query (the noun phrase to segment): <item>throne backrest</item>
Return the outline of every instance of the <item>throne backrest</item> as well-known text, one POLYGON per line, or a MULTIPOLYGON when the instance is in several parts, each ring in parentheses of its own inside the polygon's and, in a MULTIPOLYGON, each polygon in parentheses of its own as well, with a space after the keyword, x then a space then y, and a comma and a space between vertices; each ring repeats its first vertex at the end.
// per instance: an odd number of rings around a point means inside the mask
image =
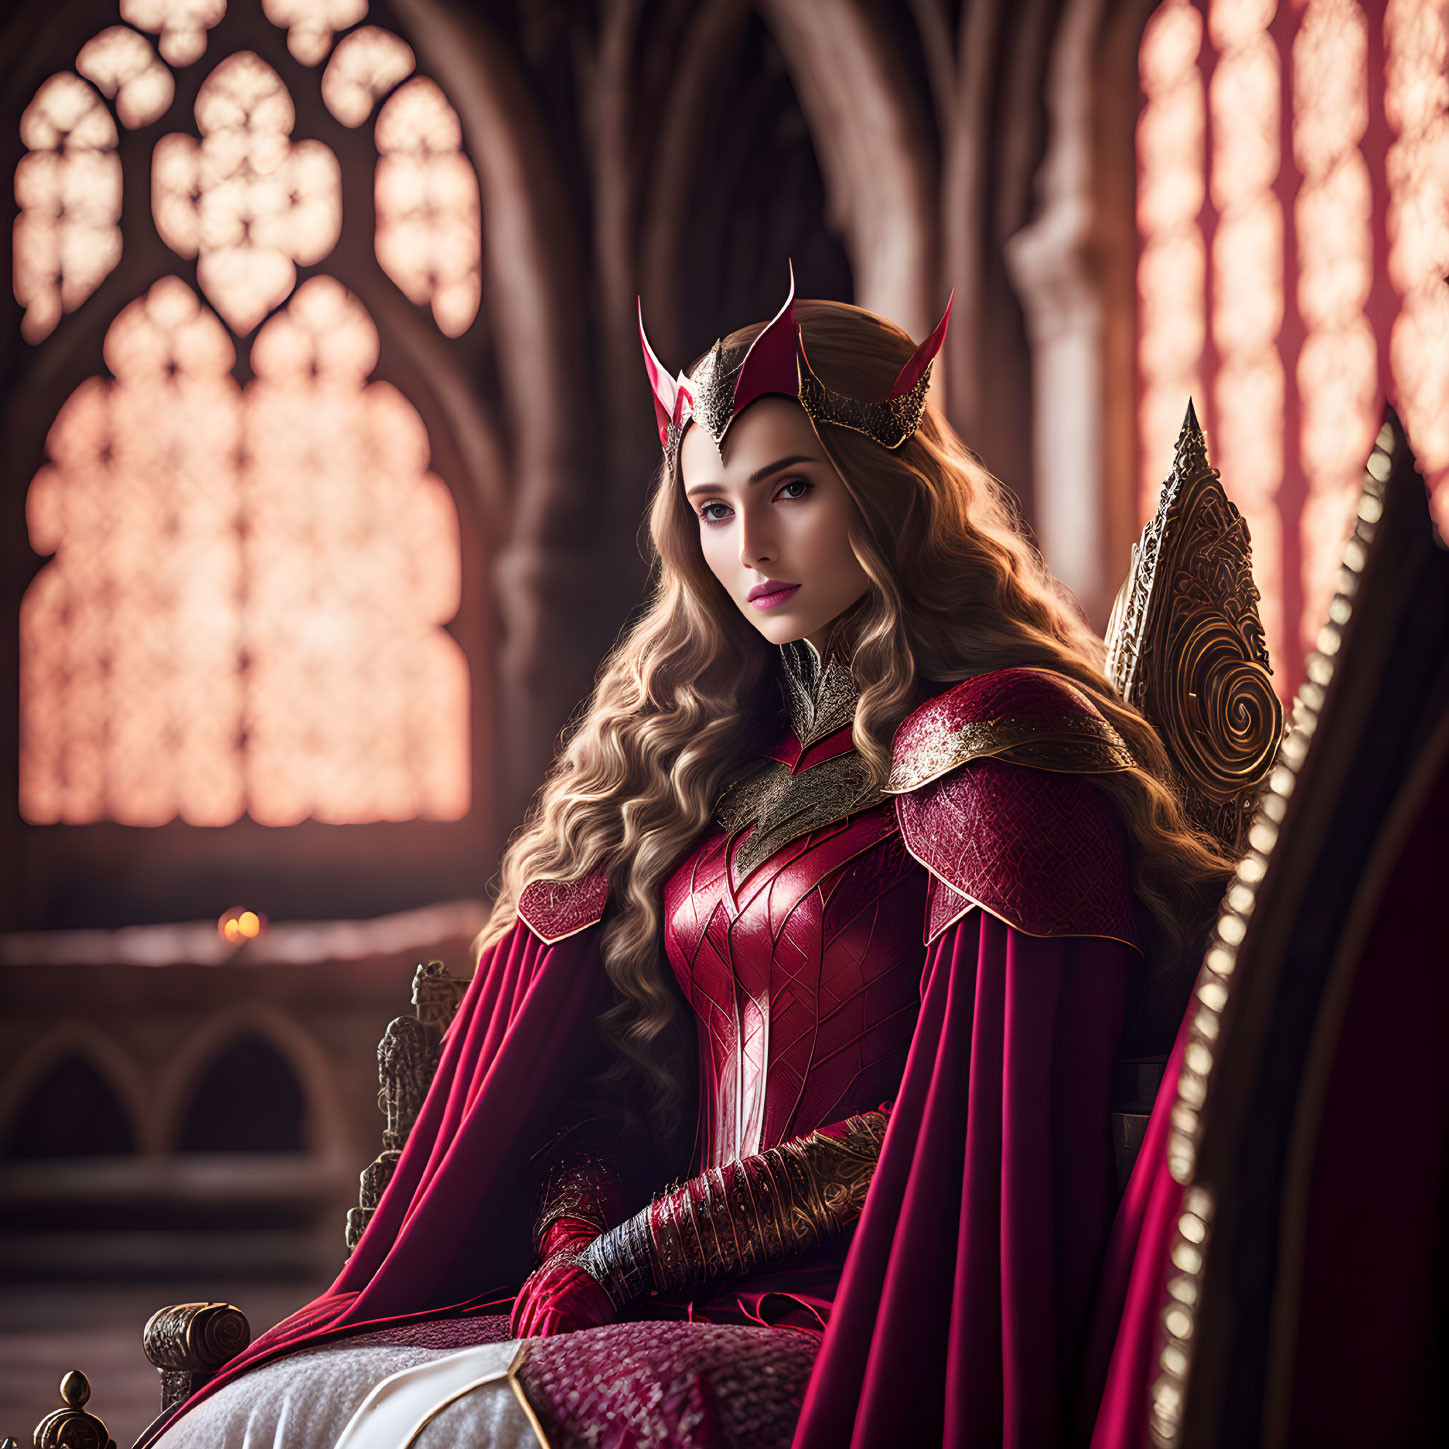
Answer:
POLYGON ((1247 525, 1223 489, 1218 470, 1209 464, 1204 437, 1190 402, 1156 512, 1132 550, 1128 576, 1117 596, 1107 631, 1107 673, 1123 700, 1140 710, 1159 733, 1167 750, 1187 814, 1237 856, 1244 847, 1246 830, 1283 732, 1283 709, 1271 683, 1271 670, 1251 567, 1251 548, 1247 525))
POLYGON ((443 962, 434 961, 418 965, 411 990, 415 1015, 398 1017, 389 1023, 378 1046, 379 1082, 378 1105, 384 1117, 383 1150, 360 1174, 359 1205, 348 1210, 344 1232, 349 1254, 359 1241, 389 1181, 433 1079, 441 1052, 442 1038, 471 980, 449 974, 443 962))

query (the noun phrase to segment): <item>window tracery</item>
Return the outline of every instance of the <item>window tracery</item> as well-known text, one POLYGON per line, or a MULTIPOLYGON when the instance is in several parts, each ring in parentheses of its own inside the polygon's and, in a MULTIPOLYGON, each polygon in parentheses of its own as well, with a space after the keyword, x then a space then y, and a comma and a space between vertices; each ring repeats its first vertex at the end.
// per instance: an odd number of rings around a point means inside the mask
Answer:
POLYGON ((1140 172, 1136 209, 1141 243, 1138 266, 1139 356, 1142 386, 1140 409, 1140 509, 1148 517, 1155 508, 1164 448, 1170 449, 1181 423, 1184 396, 1203 396, 1200 363, 1204 341, 1206 249, 1199 219, 1205 193, 1205 109, 1203 81, 1198 66, 1203 27, 1201 15, 1187 0, 1170 0, 1150 18, 1139 51, 1141 85, 1146 99, 1135 138, 1140 172))
POLYGON ((113 26, 99 33, 84 45, 77 56, 76 70, 116 104, 117 114, 123 125, 132 129, 147 125, 159 119, 169 108, 174 97, 174 80, 168 68, 159 61, 149 42, 136 31, 124 26, 113 26))
POLYGON ((262 0, 263 11, 273 24, 288 31, 288 47, 293 56, 303 64, 314 65, 326 58, 335 32, 349 28, 365 17, 368 9, 367 0, 262 0))
POLYGON ((50 463, 33 481, 26 510, 34 550, 52 557, 21 603, 21 809, 30 822, 160 824, 177 816, 194 824, 226 825, 245 812, 261 823, 462 817, 469 803, 467 669, 459 648, 440 627, 458 610, 457 518, 447 487, 427 469, 428 441, 415 409, 391 386, 366 380, 377 360, 378 334, 359 303, 331 278, 316 277, 261 329, 251 351, 254 379, 243 390, 230 375, 234 348, 224 329, 180 278, 164 278, 111 325, 104 354, 114 379, 90 378, 65 403, 49 436, 50 463))
POLYGON ((1390 363, 1406 421, 1422 467, 1435 487, 1432 504, 1442 536, 1449 537, 1449 417, 1444 401, 1449 395, 1449 301, 1443 279, 1449 275, 1449 23, 1447 0, 1388 0, 1384 21, 1387 84, 1386 111, 1393 138, 1388 154, 1388 268, 1392 284, 1403 300, 1390 342, 1390 363))
POLYGON ((205 53, 208 31, 219 23, 226 11, 226 0, 120 0, 121 18, 140 29, 158 35, 161 55, 173 66, 185 66, 198 60, 205 53))
MULTIPOLYGON (((341 233, 341 164, 331 148, 299 134, 293 97, 271 66, 245 49, 221 57, 196 93, 195 132, 164 134, 151 152, 151 203, 159 237, 179 256, 197 258, 197 282, 213 312, 180 277, 163 276, 110 322, 102 352, 111 377, 89 377, 59 409, 25 504, 32 549, 48 560, 26 590, 20 609, 20 811, 31 823, 228 824, 246 814, 264 824, 463 818, 471 806, 468 662, 444 626, 459 609, 461 544, 453 496, 430 468, 431 445, 416 407, 387 382, 371 378, 380 353, 377 329, 359 299, 331 276, 297 277, 327 258, 341 233)), ((38 343, 90 296, 119 259, 122 171, 116 125, 149 126, 171 110, 176 83, 142 30, 152 33, 170 66, 194 63, 225 10, 224 0, 121 0, 122 19, 80 47, 75 64, 43 85, 20 123, 27 151, 16 171, 15 293, 25 309, 23 336, 38 343)), ((334 37, 366 16, 366 0, 264 0, 263 11, 306 65, 331 60, 317 78, 325 104, 355 129, 389 93, 376 127, 378 214, 374 245, 382 271, 450 337, 465 331, 479 311, 481 224, 477 183, 454 111, 433 82, 411 76, 416 62, 406 42, 375 25, 334 37)))
POLYGON ((387 273, 414 304, 430 305, 438 328, 449 336, 460 336, 475 319, 481 299, 479 192, 476 174, 461 148, 462 132, 457 115, 433 81, 419 76, 398 89, 382 107, 375 128, 379 156, 375 180, 377 258, 387 273))
POLYGON ((340 168, 331 150, 319 141, 292 138, 296 110, 278 74, 252 52, 242 51, 221 62, 203 84, 194 109, 201 140, 179 132, 157 141, 153 162, 153 211, 161 238, 182 257, 198 257, 197 277, 206 295, 238 334, 249 333, 295 286, 297 265, 313 265, 329 254, 341 231, 340 168))
POLYGON ((415 64, 414 52, 400 38, 378 27, 370 26, 351 32, 338 43, 323 75, 322 86, 323 99, 331 112, 342 124, 354 128, 361 126, 371 114, 377 99, 412 74, 415 64))
POLYGON ((1208 13, 1209 36, 1218 53, 1208 87, 1213 142, 1209 159, 1209 196, 1218 213, 1211 241, 1212 295, 1210 330, 1217 352, 1214 399, 1213 456, 1254 538, 1253 570, 1262 594, 1260 613, 1271 659, 1284 659, 1281 518, 1279 496, 1284 467, 1284 365, 1278 349, 1284 314, 1283 214, 1274 186, 1280 172, 1280 59, 1268 32, 1277 0, 1213 0, 1208 13))
POLYGON ((113 269, 121 255, 120 213, 122 177, 115 122, 93 87, 73 74, 60 72, 43 83, 21 117, 20 136, 27 150, 17 165, 14 183, 19 210, 14 229, 14 292, 25 313, 20 330, 28 341, 37 343, 53 331, 63 312, 74 311, 113 269))
POLYGON ((1368 123, 1367 23, 1362 8, 1352 0, 1310 0, 1293 44, 1294 152, 1301 180, 1295 203, 1298 262, 1297 300, 1306 333, 1296 362, 1301 411, 1299 449, 1307 487, 1301 519, 1303 608, 1299 624, 1300 644, 1310 649, 1325 618, 1334 590, 1334 579, 1361 484, 1362 465, 1377 430, 1378 357, 1372 327, 1365 312, 1372 285, 1372 199, 1367 165, 1359 148, 1368 123))

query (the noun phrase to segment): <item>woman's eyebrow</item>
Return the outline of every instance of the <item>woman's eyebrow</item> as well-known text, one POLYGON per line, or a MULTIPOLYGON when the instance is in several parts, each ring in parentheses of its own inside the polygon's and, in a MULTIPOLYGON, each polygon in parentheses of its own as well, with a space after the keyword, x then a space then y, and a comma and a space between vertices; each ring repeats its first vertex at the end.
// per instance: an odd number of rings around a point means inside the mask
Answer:
MULTIPOLYGON (((749 484, 757 484, 782 469, 801 462, 812 463, 820 461, 809 455, 791 455, 777 460, 755 471, 748 479, 749 484)), ((701 492, 716 490, 722 486, 715 482, 697 484, 685 490, 687 498, 701 492)))

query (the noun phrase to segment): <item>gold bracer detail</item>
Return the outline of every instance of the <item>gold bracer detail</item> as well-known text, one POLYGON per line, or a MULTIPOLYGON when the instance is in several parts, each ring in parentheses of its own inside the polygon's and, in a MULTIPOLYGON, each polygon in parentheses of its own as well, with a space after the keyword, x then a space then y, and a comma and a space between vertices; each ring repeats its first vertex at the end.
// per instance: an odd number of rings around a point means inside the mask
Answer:
POLYGON ((680 1291, 717 1278, 737 1278, 780 1265, 843 1233, 860 1216, 885 1136, 886 1118, 882 1111, 871 1111, 706 1172, 669 1192, 594 1241, 579 1255, 578 1263, 598 1281, 618 1310, 648 1294, 680 1291))
POLYGON ((542 1244, 549 1229, 556 1222, 565 1219, 588 1224, 601 1233, 610 1222, 610 1202, 614 1189, 614 1174, 604 1159, 589 1151, 572 1152, 552 1163, 545 1174, 537 1197, 533 1236, 536 1248, 542 1244))

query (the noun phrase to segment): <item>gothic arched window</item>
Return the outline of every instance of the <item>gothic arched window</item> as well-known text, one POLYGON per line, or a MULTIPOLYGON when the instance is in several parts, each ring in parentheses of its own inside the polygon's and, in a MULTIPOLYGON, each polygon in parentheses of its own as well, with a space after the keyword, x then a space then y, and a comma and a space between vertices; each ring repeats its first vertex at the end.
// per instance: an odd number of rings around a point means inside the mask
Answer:
MULTIPOLYGON (((98 5, 96 32, 40 82, 19 120, 13 258, 19 376, 53 378, 40 458, 20 486, 34 568, 18 607, 18 816, 34 827, 300 827, 466 821, 475 814, 473 725, 481 669, 476 634, 458 620, 469 550, 465 501, 434 472, 438 407, 407 363, 408 340, 431 328, 434 348, 466 347, 481 304, 480 192, 455 111, 398 34, 369 20, 367 0, 120 0, 117 12, 98 5)), ((316 834, 294 855, 319 863, 316 834)))
MULTIPOLYGON (((1291 693, 1326 614, 1384 390, 1395 398, 1430 484, 1449 470, 1449 287, 1449 76, 1449 0, 1198 0, 1166 0, 1149 20, 1139 51, 1144 103, 1137 134, 1141 507, 1150 513, 1188 394, 1196 399, 1213 458, 1251 530, 1263 618, 1281 689, 1291 693)), ((1434 504, 1440 527, 1449 531, 1449 489, 1438 488, 1434 504)))

